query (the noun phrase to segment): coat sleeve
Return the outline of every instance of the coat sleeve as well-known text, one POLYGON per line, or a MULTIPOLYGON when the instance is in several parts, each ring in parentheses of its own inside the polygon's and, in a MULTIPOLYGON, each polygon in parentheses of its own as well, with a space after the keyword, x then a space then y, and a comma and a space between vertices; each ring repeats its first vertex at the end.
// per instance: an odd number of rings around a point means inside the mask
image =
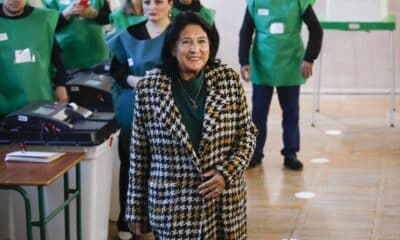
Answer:
POLYGON ((127 196, 127 208, 125 217, 128 222, 140 222, 144 223, 147 222, 147 203, 148 195, 147 184, 149 176, 150 162, 151 158, 150 155, 148 138, 146 132, 146 108, 148 105, 146 102, 146 97, 139 82, 137 87, 135 107, 133 124, 132 126, 130 162, 128 191, 127 196))
POLYGON ((228 186, 236 179, 242 177, 242 176, 248 165, 250 158, 252 157, 255 146, 255 143, 257 131, 254 125, 251 120, 246 99, 243 88, 240 82, 239 75, 232 70, 231 70, 233 82, 232 86, 235 93, 235 105, 237 106, 238 126, 235 139, 234 144, 231 149, 231 154, 226 161, 217 166, 217 170, 222 174, 228 186))

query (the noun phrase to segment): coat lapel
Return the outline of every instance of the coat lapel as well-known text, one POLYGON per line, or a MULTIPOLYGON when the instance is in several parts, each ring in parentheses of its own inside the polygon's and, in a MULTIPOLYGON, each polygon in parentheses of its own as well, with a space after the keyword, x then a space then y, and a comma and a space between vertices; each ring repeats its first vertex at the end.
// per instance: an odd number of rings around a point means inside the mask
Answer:
POLYGON ((182 146, 185 147, 197 166, 201 166, 200 158, 205 151, 209 148, 212 136, 216 131, 216 127, 221 121, 220 117, 221 113, 225 107, 227 101, 225 89, 219 85, 223 84, 220 79, 222 77, 214 73, 218 71, 205 71, 205 78, 207 90, 207 94, 205 106, 205 113, 203 122, 202 137, 199 148, 199 157, 195 152, 191 143, 189 135, 184 124, 181 116, 175 104, 172 92, 171 81, 171 77, 166 75, 162 75, 159 82, 160 83, 157 96, 158 96, 156 109, 156 113, 160 120, 171 134, 175 136, 177 140, 181 142, 182 146))
POLYGON ((222 83, 220 77, 216 71, 211 70, 205 73, 205 80, 207 84, 207 89, 208 95, 206 99, 205 108, 205 112, 203 124, 202 137, 199 148, 199 155, 202 156, 202 153, 206 152, 206 151, 210 144, 212 135, 216 133, 216 128, 217 124, 221 122, 220 116, 227 102, 225 89, 220 86, 222 83))
POLYGON ((198 165, 198 159, 197 155, 192 146, 188 132, 186 128, 175 104, 172 92, 171 77, 166 75, 162 75, 160 79, 160 83, 159 87, 158 96, 156 107, 156 114, 164 125, 167 130, 171 133, 171 135, 175 136, 177 140, 181 142, 182 146, 187 149, 188 152, 198 165))

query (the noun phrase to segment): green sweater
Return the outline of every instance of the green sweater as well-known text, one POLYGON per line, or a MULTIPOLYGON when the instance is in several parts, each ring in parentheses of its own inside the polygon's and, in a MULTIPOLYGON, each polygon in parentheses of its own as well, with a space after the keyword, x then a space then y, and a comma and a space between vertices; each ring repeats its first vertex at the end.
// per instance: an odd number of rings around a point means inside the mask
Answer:
POLYGON ((192 80, 186 81, 181 79, 177 76, 173 76, 172 81, 172 90, 175 102, 180 114, 182 118, 186 129, 189 134, 192 145, 194 150, 198 153, 201 137, 202 131, 202 125, 204 117, 204 112, 206 96, 206 89, 204 81, 204 71, 202 71, 197 78, 192 80))

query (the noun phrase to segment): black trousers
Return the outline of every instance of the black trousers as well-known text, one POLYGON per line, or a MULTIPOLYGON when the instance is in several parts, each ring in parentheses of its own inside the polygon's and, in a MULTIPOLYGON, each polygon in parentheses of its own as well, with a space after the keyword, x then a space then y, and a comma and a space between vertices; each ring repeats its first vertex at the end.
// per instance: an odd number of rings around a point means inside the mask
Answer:
MULTIPOLYGON (((300 147, 299 115, 299 100, 300 86, 290 86, 286 87, 276 87, 279 101, 282 111, 283 146, 281 153, 285 158, 296 158, 300 147)), ((256 146, 254 154, 254 158, 261 160, 264 156, 263 151, 267 136, 267 123, 270 105, 272 98, 274 87, 253 84, 253 93, 252 102, 253 106, 252 113, 252 118, 255 125, 258 130, 258 133, 256 141, 256 146)))
POLYGON ((127 223, 125 220, 125 214, 127 202, 127 196, 129 176, 130 158, 130 153, 131 129, 122 128, 120 131, 118 148, 118 152, 121 163, 120 165, 119 188, 119 193, 120 211, 118 220, 117 225, 119 231, 129 231, 127 223))

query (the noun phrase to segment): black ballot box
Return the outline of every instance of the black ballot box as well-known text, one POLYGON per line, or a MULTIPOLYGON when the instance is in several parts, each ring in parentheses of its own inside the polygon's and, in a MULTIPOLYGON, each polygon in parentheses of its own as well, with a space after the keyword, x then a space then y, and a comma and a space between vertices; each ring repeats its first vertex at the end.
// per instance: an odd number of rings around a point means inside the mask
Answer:
POLYGON ((93 70, 88 70, 84 71, 83 70, 70 74, 68 77, 68 81, 66 85, 69 97, 71 102, 74 102, 81 106, 89 109, 95 112, 113 112, 113 106, 111 89, 112 87, 112 78, 107 74, 96 74, 93 70))

